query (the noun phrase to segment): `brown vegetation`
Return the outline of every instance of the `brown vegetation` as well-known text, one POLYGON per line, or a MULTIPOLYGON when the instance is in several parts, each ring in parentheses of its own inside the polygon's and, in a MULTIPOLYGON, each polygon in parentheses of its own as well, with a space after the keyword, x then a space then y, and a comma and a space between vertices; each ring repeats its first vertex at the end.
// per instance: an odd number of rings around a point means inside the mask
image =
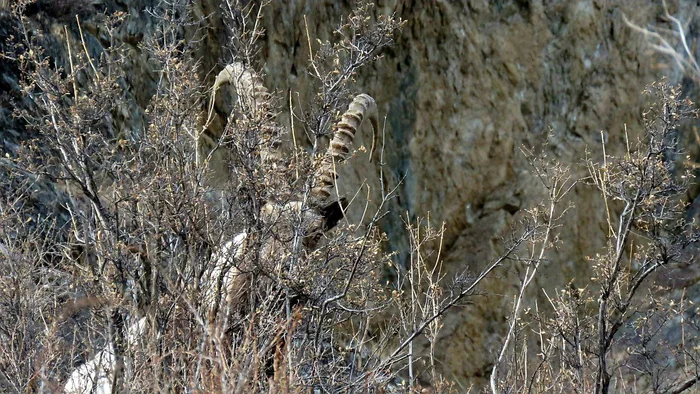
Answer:
MULTIPOLYGON (((0 389, 4 392, 48 391, 87 392, 464 392, 439 374, 434 351, 446 312, 472 299, 483 279, 503 265, 521 268, 521 282, 502 344, 494 353, 489 390, 495 392, 682 392, 694 386, 700 375, 700 335, 695 305, 664 286, 663 276, 685 264, 697 264, 698 228, 683 220, 685 192, 692 178, 675 167, 679 153, 675 133, 683 120, 695 114, 676 88, 660 82, 649 89, 655 104, 645 116, 643 139, 630 141, 623 157, 609 156, 602 145, 602 160, 586 160, 590 176, 582 181, 601 192, 607 219, 607 248, 590 259, 595 276, 587 288, 568 287, 548 296, 549 306, 538 305, 528 288, 560 240, 562 218, 572 207, 567 196, 577 182, 565 167, 539 153, 524 152, 548 197, 541 205, 518 212, 518 224, 503 243, 503 254, 477 273, 469 271, 448 279, 440 266, 444 226, 432 226, 429 219, 405 220, 410 247, 408 264, 401 267, 383 247, 386 236, 377 227, 397 189, 384 179, 384 136, 373 97, 350 91, 356 70, 376 59, 403 23, 392 15, 374 16, 370 2, 361 2, 337 31, 335 43, 307 39, 312 54, 307 71, 315 78, 319 94, 310 102, 287 106, 301 130, 276 123, 281 101, 265 88, 255 59, 263 5, 228 3, 222 9, 231 32, 229 46, 235 58, 220 70, 213 87, 203 86, 199 65, 180 28, 194 23, 185 2, 165 3, 153 13, 160 27, 145 45, 158 76, 158 86, 146 109, 145 127, 128 135, 114 133, 114 115, 123 94, 125 53, 114 44, 98 58, 90 57, 81 39, 65 34, 70 63, 66 70, 55 66, 28 29, 23 1, 13 9, 18 29, 10 57, 23 72, 22 90, 31 104, 16 112, 37 138, 26 141, 17 155, 1 158, 3 178, 0 198, 0 389), (378 169, 380 185, 364 186, 353 195, 339 195, 337 166, 352 165, 353 142, 368 118, 374 133, 370 151, 378 169), (61 196, 60 212, 36 211, 34 194, 47 183, 61 196), (362 220, 352 224, 344 213, 351 203, 366 207, 362 220), (376 211, 369 211, 369 186, 382 190, 376 211), (414 351, 415 341, 428 341, 428 355, 414 351), (310 145, 298 142, 304 132, 310 145)), ((122 14, 104 18, 108 29, 123 22, 122 14)))

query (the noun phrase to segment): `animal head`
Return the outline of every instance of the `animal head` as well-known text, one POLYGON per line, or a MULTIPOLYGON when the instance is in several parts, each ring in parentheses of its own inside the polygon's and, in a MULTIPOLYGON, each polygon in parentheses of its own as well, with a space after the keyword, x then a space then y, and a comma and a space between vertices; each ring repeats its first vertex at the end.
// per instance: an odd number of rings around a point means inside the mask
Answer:
MULTIPOLYGON (((346 201, 342 198, 334 198, 333 190, 338 177, 336 167, 348 159, 352 152, 352 147, 356 134, 361 127, 365 118, 369 118, 374 131, 370 158, 374 149, 378 128, 377 106, 375 100, 367 94, 358 94, 333 129, 333 134, 326 152, 322 154, 312 179, 310 198, 285 199, 284 203, 268 200, 262 206, 260 217, 268 224, 274 222, 281 226, 293 223, 297 226, 301 224, 306 235, 322 233, 334 227, 342 217, 346 201)), ((222 150, 216 148, 226 124, 242 117, 266 116, 265 122, 260 122, 264 127, 259 131, 261 144, 259 155, 261 163, 279 162, 281 158, 274 130, 279 128, 271 118, 270 96, 261 79, 253 70, 238 63, 232 63, 225 67, 218 75, 214 83, 208 108, 207 120, 197 142, 198 158, 204 166, 214 162, 208 159, 211 149, 222 150), (231 113, 219 114, 217 108, 224 108, 223 104, 217 105, 217 94, 225 85, 235 92, 233 99, 236 103, 225 108, 231 113)), ((215 171, 220 170, 221 164, 214 163, 215 171)))
MULTIPOLYGON (((292 250, 295 239, 308 252, 315 250, 322 236, 337 225, 344 216, 347 200, 333 192, 338 177, 336 167, 350 157, 355 137, 365 118, 369 118, 374 130, 374 142, 378 127, 377 108, 374 99, 365 93, 356 96, 335 126, 327 151, 322 154, 312 175, 308 195, 272 196, 262 203, 258 216, 270 237, 262 242, 258 257, 263 264, 272 265, 277 264, 283 254, 292 250)), ((206 149, 220 149, 216 141, 220 140, 227 122, 248 121, 258 116, 270 116, 263 119, 258 118, 256 124, 262 125, 258 138, 261 142, 257 157, 261 165, 274 169, 274 164, 280 162, 281 155, 277 149, 274 132, 278 128, 270 114, 269 95, 254 71, 235 63, 224 68, 218 75, 214 84, 208 110, 207 121, 197 143, 200 165, 209 165, 211 154, 206 149), (230 113, 222 115, 217 108, 217 92, 224 86, 230 87, 235 93, 235 104, 229 107, 230 113)), ((203 285, 210 312, 210 319, 214 319, 220 309, 218 300, 225 300, 229 306, 240 301, 248 279, 248 273, 253 272, 252 262, 246 260, 246 250, 254 236, 245 232, 237 235, 234 240, 221 246, 214 256, 214 263, 210 274, 206 276, 203 285)))

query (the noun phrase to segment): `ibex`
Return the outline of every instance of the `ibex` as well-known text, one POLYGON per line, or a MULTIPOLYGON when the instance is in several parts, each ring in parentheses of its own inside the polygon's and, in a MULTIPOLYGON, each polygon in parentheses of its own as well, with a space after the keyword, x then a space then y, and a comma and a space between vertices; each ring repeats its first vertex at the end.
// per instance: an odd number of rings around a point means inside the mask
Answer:
MULTIPOLYGON (((327 150, 320 159, 308 195, 290 199, 285 202, 266 201, 258 213, 262 221, 284 233, 286 227, 296 225, 298 233, 302 235, 301 247, 313 252, 322 235, 333 228, 343 216, 344 201, 334 198, 333 190, 337 177, 335 167, 350 157, 355 136, 367 116, 370 120, 376 136, 378 129, 377 107, 373 98, 366 94, 356 96, 335 127, 327 150)), ((201 134, 196 141, 197 162, 204 166, 211 166, 211 172, 226 172, 226 158, 216 159, 215 155, 226 155, 225 149, 218 149, 219 141, 225 126, 225 118, 215 113, 217 92, 222 86, 229 85, 235 90, 239 104, 230 106, 233 112, 228 120, 245 114, 236 114, 237 109, 244 109, 268 116, 271 112, 266 107, 269 95, 256 73, 236 62, 225 67, 216 77, 209 103, 206 121, 201 134)), ((245 250, 252 237, 244 231, 219 247, 212 256, 211 268, 202 278, 200 286, 204 294, 203 300, 209 324, 220 324, 227 319, 216 318, 226 306, 232 306, 244 299, 249 275, 246 269, 245 250)), ((112 393, 115 366, 114 347, 110 344, 85 364, 74 370, 64 387, 64 393, 112 393)), ((146 319, 142 318, 131 326, 126 337, 126 347, 136 347, 147 329, 146 319)), ((260 250, 260 259, 277 259, 284 241, 278 239, 265 241, 260 250)), ((267 162, 281 160, 273 142, 260 152, 260 161, 267 162)), ((259 131, 261 139, 273 139, 275 125, 271 120, 272 126, 259 131)))

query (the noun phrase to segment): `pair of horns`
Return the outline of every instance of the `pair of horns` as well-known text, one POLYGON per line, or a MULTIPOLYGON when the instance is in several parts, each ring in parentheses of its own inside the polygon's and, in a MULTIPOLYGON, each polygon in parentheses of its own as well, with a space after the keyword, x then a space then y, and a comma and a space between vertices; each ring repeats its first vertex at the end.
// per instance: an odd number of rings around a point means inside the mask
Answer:
MULTIPOLYGON (((314 178, 312 196, 322 202, 326 201, 331 197, 337 174, 334 166, 343 162, 351 155, 353 143, 357 132, 361 127, 365 118, 369 118, 373 128, 372 145, 370 151, 370 162, 375 148, 378 129, 378 114, 376 102, 370 95, 362 93, 356 96, 350 104, 348 108, 334 128, 329 147, 314 178)), ((228 65, 219 73, 213 86, 209 105, 205 130, 202 135, 209 138, 214 138, 208 135, 207 130, 212 121, 214 115, 214 104, 217 91, 221 86, 228 83, 232 84, 242 105, 252 111, 265 110, 259 107, 268 100, 269 94, 258 75, 252 69, 244 67, 241 63, 236 62, 228 65)))

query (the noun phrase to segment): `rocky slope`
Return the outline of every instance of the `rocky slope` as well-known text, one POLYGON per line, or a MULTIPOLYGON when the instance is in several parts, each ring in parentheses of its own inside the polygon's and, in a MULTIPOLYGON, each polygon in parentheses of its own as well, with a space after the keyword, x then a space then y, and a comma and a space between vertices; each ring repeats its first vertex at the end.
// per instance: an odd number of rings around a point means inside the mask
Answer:
MULTIPOLYGON (((411 218, 430 215, 432 223, 445 222, 447 231, 443 253, 447 272, 478 271, 500 252, 500 239, 517 218, 518 212, 539 202, 544 195, 519 148, 538 149, 546 141, 548 154, 573 167, 574 174, 583 175, 581 161, 587 151, 600 157, 601 141, 606 140, 608 152, 620 152, 624 147, 625 125, 631 138, 640 133, 645 85, 667 74, 676 83, 684 80, 666 59, 650 54, 644 38, 627 27, 624 16, 642 26, 662 22, 660 5, 628 1, 596 1, 480 0, 456 1, 378 0, 377 12, 395 13, 407 22, 394 47, 358 76, 355 89, 373 95, 386 119, 386 171, 390 172, 390 184, 403 179, 392 208, 395 214, 383 224, 393 250, 405 251, 407 242, 398 213, 408 212, 411 218)), ((484 295, 447 316, 436 354, 447 376, 467 386, 486 376, 494 357, 492 352, 499 344, 511 298, 517 287, 518 267, 509 266, 498 272, 482 289, 484 295)), ((308 20, 311 37, 332 38, 332 30, 351 9, 346 2, 301 0, 273 2, 265 14, 263 48, 267 87, 284 95, 291 90, 308 99, 315 92, 306 71, 309 54, 303 16, 308 20)), ((576 207, 566 218, 560 244, 539 278, 538 287, 552 288, 565 285, 568 278, 576 278, 577 285, 583 286, 591 275, 584 256, 594 254, 605 242, 604 212, 594 188, 579 184, 570 195, 576 207)), ((154 27, 143 9, 154 1, 113 1, 86 2, 81 9, 90 50, 99 53, 104 37, 99 24, 90 18, 92 9, 129 11, 129 16, 118 36, 130 49, 129 95, 113 124, 120 129, 139 130, 143 109, 155 82, 137 45, 154 27)), ((217 17, 218 1, 206 0, 197 5, 199 15, 213 15, 199 50, 205 69, 221 66, 222 23, 217 17)), ((3 107, 0 135, 3 151, 12 153, 17 142, 24 138, 22 126, 9 117, 9 97, 19 98, 15 72, 3 67, 2 85, 3 107)), ((40 4, 30 17, 48 33, 47 47, 59 64, 65 63, 60 34, 64 22, 77 34, 68 15, 77 10, 46 13, 49 6, 40 4)), ((378 190, 377 166, 361 157, 341 171, 344 190, 353 191, 365 181, 378 190)), ((694 2, 682 1, 671 10, 691 21, 694 2)))

